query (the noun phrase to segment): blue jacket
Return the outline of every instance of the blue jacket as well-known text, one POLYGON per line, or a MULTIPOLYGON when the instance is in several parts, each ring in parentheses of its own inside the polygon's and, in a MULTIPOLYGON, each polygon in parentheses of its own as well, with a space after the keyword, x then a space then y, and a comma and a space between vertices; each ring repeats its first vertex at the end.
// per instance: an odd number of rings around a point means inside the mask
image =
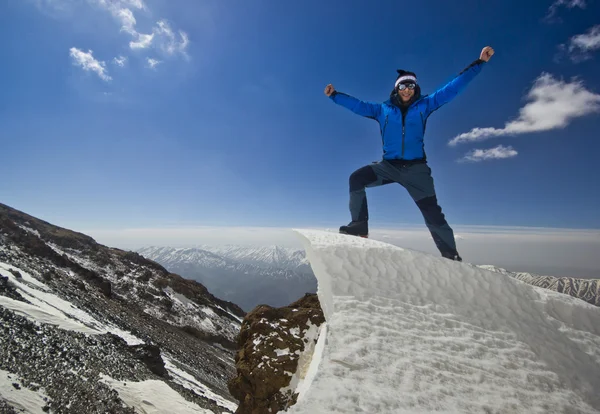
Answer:
POLYGON ((387 160, 393 159, 414 160, 426 160, 424 145, 424 135, 428 117, 436 110, 457 96, 481 70, 485 61, 477 59, 450 82, 430 95, 420 96, 416 93, 414 102, 410 103, 408 107, 403 110, 398 106, 394 104, 391 98, 382 103, 366 102, 340 92, 334 92, 330 97, 334 102, 358 114, 378 121, 383 145, 383 158, 387 160))

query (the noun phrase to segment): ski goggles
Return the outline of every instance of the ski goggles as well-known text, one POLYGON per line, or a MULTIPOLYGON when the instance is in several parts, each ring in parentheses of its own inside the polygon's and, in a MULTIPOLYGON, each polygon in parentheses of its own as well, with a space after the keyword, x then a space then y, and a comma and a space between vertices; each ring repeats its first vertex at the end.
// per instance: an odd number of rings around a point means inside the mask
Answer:
POLYGON ((415 76, 410 75, 406 75, 398 78, 395 83, 395 87, 401 90, 403 90, 407 88, 407 86, 403 86, 402 88, 399 86, 405 83, 411 85, 409 84, 413 84, 412 87, 408 86, 409 89, 414 89, 416 86, 417 80, 415 76))
POLYGON ((414 83, 400 83, 397 87, 398 90, 403 90, 408 89, 413 90, 416 88, 416 84, 414 83))

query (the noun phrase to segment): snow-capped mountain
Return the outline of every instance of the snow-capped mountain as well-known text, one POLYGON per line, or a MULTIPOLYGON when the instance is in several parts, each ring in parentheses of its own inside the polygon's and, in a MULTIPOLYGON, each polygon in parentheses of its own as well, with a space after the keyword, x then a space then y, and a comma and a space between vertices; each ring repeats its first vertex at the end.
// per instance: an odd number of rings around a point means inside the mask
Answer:
POLYGON ((159 263, 171 271, 191 279, 198 280, 217 296, 237 304, 247 311, 260 304, 267 304, 273 306, 285 306, 307 293, 315 293, 317 287, 316 280, 303 251, 272 246, 266 247, 249 247, 228 245, 230 246, 206 246, 190 248, 154 247, 140 248, 137 252, 159 263))
POLYGON ((235 373, 233 359, 236 339, 244 313, 236 304, 216 298, 201 284, 169 272, 157 263, 136 253, 102 246, 86 235, 55 226, 4 205, 0 204, 0 358, 0 412, 17 412, 25 408, 28 412, 99 413, 122 413, 141 412, 222 413, 235 411, 237 406, 227 387, 227 382, 235 373), (3 387, 10 380, 11 387, 3 387))
POLYGON ((222 246, 205 246, 197 246, 202 249, 241 263, 252 264, 264 267, 272 267, 290 270, 306 270, 311 268, 303 250, 294 249, 277 246, 271 246, 249 247, 232 245, 222 246))
POLYGON ((584 279, 569 277, 558 277, 542 275, 524 272, 512 272, 500 267, 489 265, 478 265, 478 267, 484 269, 500 273, 529 284, 557 292, 564 293, 583 300, 596 306, 600 306, 600 279, 584 279))

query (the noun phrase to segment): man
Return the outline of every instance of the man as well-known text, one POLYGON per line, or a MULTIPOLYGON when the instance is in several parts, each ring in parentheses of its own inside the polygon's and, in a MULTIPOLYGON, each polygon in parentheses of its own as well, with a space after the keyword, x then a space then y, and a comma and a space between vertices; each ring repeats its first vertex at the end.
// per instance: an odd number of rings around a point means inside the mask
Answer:
POLYGON ((382 103, 365 102, 335 90, 331 83, 325 87, 325 94, 336 103, 360 115, 378 121, 383 144, 383 160, 360 168, 352 173, 349 180, 350 192, 349 206, 352 220, 348 225, 340 227, 339 232, 368 238, 368 209, 365 188, 393 183, 398 183, 406 188, 420 210, 436 245, 443 257, 459 261, 463 261, 456 248, 453 231, 447 222, 437 200, 431 170, 427 164, 424 148, 424 135, 428 117, 435 111, 456 97, 481 70, 494 53, 494 49, 488 46, 481 51, 480 58, 472 63, 450 82, 430 95, 421 96, 421 91, 415 73, 397 69, 398 75, 390 99, 382 103))

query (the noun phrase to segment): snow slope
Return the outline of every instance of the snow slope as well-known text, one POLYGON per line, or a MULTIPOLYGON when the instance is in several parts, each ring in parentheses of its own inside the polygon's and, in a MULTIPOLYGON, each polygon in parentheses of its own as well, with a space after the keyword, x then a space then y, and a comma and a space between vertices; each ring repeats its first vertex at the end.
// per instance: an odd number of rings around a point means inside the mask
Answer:
POLYGON ((101 334, 110 332, 121 337, 130 345, 140 344, 144 342, 132 334, 107 323, 102 323, 84 311, 75 307, 69 302, 64 300, 52 293, 50 288, 23 270, 0 261, 0 276, 8 277, 19 293, 28 303, 3 296, 0 296, 0 305, 33 321, 57 326, 63 329, 92 334, 101 334), (13 270, 19 272, 20 278, 15 277, 10 271, 13 270))
MULTIPOLYGON (((131 333, 107 323, 102 323, 87 313, 52 293, 50 288, 23 270, 0 261, 0 276, 8 277, 18 293, 30 303, 0 295, 0 307, 4 307, 36 323, 53 325, 61 329, 95 335, 110 332, 122 338, 130 345, 144 344, 144 342, 131 333), (16 277, 10 270, 20 273, 20 277, 16 277)), ((149 414, 173 411, 179 413, 212 413, 185 399, 163 381, 153 380, 139 382, 131 381, 117 381, 104 374, 103 381, 116 390, 127 405, 135 408, 137 412, 149 414)), ((43 390, 35 393, 24 386, 17 388, 11 384, 18 384, 17 376, 6 371, 0 370, 0 402, 3 398, 12 406, 30 413, 44 413, 42 409, 45 404, 43 390)), ((228 410, 222 412, 234 412, 238 405, 221 397, 184 370, 178 368, 180 361, 161 355, 174 382, 228 410)), ((174 298, 195 309, 197 305, 170 290, 174 298)), ((203 307, 203 313, 214 312, 208 307, 203 307)), ((0 413, 4 412, 0 405, 0 413)))
MULTIPOLYGON (((38 387, 37 391, 33 391, 22 385, 18 376, 7 371, 0 369, 0 401, 4 400, 18 412, 34 414, 43 414, 48 411, 44 410, 46 405, 47 397, 43 388, 38 387)), ((4 412, 2 407, 0 404, 0 412, 4 412)))
POLYGON ((129 406, 135 408, 136 413, 149 414, 175 413, 186 414, 212 414, 212 411, 203 409, 192 403, 185 400, 175 391, 162 381, 156 380, 148 380, 141 382, 127 382, 115 380, 107 376, 103 376, 102 381, 115 390, 123 401, 129 406))
POLYGON ((319 283, 318 295, 326 317, 325 345, 317 346, 297 403, 287 413, 409 413, 422 412, 599 413, 600 404, 600 308, 569 296, 534 287, 504 275, 464 263, 460 263, 376 241, 320 231, 298 230, 319 283))

